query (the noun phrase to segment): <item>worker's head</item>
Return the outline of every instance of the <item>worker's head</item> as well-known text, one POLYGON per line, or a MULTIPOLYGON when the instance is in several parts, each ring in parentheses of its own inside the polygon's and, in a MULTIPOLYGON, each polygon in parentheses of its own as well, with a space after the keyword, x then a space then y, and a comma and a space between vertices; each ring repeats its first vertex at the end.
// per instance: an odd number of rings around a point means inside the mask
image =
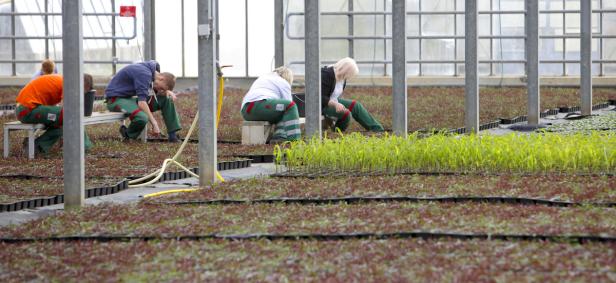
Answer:
POLYGON ((93 78, 90 74, 84 73, 84 93, 86 93, 92 90, 94 86, 93 85, 93 78))
POLYGON ((46 75, 53 74, 55 69, 55 64, 52 60, 48 59, 46 59, 42 61, 41 66, 41 71, 43 75, 46 75))
POLYGON ((286 67, 282 66, 275 69, 274 72, 284 79, 291 85, 292 85, 294 79, 292 70, 286 67))
POLYGON ((341 81, 349 79, 355 76, 359 73, 359 70, 357 65, 354 59, 347 57, 340 60, 333 65, 335 76, 336 74, 336 79, 337 81, 341 81))
POLYGON ((156 93, 168 91, 173 91, 176 82, 176 78, 173 74, 166 72, 160 73, 156 72, 155 75, 154 83, 153 84, 153 88, 156 93))

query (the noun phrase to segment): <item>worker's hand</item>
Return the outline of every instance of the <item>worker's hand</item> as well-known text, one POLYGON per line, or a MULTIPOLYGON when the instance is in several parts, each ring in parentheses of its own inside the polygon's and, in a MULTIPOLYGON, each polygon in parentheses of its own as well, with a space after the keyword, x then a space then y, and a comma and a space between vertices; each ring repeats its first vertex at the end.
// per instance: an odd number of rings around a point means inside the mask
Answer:
POLYGON ((159 128, 157 123, 152 123, 152 135, 155 136, 159 137, 161 134, 160 128, 159 128))
POLYGON ((167 90, 166 93, 167 96, 172 99, 173 103, 174 102, 177 100, 177 96, 174 92, 167 90))
POLYGON ((160 132, 156 133, 154 132, 150 132, 149 135, 150 138, 159 139, 157 138, 162 138, 162 136, 160 132))
POLYGON ((341 103, 337 103, 335 106, 337 114, 338 113, 345 113, 347 111, 346 107, 342 104, 341 103))

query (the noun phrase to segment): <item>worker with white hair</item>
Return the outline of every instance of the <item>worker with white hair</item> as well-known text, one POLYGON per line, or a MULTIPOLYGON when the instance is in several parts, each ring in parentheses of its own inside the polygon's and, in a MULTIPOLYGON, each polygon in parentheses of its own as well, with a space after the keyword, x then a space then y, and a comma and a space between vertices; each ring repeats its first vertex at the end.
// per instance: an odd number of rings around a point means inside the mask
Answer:
POLYGON ((244 119, 248 121, 267 121, 276 125, 275 131, 270 143, 278 141, 291 141, 301 139, 301 134, 298 108, 293 100, 291 91, 291 87, 293 80, 293 73, 288 67, 279 67, 272 72, 261 76, 253 83, 243 99, 241 109, 241 113, 244 119))
POLYGON ((334 64, 321 68, 321 88, 323 115, 336 121, 334 127, 344 131, 348 128, 352 116, 362 127, 369 131, 380 132, 384 131, 383 126, 367 111, 363 105, 355 100, 341 99, 347 80, 357 75, 359 71, 356 62, 352 58, 346 57, 334 64))

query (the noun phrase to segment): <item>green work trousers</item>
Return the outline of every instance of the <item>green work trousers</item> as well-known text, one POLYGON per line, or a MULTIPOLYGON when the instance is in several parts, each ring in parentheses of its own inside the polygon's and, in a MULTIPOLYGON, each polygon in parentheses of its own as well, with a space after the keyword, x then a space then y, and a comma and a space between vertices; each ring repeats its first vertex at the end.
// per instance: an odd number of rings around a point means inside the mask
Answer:
POLYGON ((266 121, 276 125, 275 131, 272 139, 288 140, 289 141, 301 139, 301 131, 299 121, 299 117, 297 105, 292 101, 281 99, 266 99, 245 104, 241 111, 243 118, 248 121, 266 121))
MULTIPOLYGON (((62 136, 63 116, 63 111, 61 106, 50 106, 40 105, 32 109, 30 109, 20 105, 16 109, 16 114, 19 121, 25 124, 44 124, 46 128, 45 132, 35 140, 35 149, 44 153, 47 153, 62 136)), ((84 130, 84 144, 85 150, 89 150, 93 145, 84 130)))
POLYGON ((363 106, 363 105, 355 100, 340 99, 339 97, 338 102, 345 106, 349 110, 342 113, 338 113, 334 107, 326 107, 323 111, 323 115, 327 117, 336 121, 334 126, 334 130, 337 128, 344 132, 349 126, 351 120, 351 116, 365 129, 369 131, 380 132, 384 131, 383 126, 377 121, 373 117, 363 106))
MULTIPOLYGON (((127 130, 128 136, 131 139, 137 139, 149 121, 147 114, 142 111, 138 106, 138 102, 137 98, 131 97, 129 98, 117 97, 107 99, 107 109, 113 112, 122 112, 128 115, 131 122, 127 130)), ((156 98, 150 96, 148 104, 151 112, 159 111, 160 110, 168 133, 176 132, 181 129, 180 121, 174 105, 173 101, 166 96, 162 95, 157 95, 156 98)))

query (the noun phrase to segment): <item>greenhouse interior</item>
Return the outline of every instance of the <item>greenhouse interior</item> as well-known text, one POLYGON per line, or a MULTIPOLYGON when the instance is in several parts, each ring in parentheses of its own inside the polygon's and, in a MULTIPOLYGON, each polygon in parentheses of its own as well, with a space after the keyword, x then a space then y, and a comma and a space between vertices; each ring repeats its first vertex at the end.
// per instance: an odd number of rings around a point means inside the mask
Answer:
POLYGON ((21 0, 0 0, 0 122, 3 127, 0 187, 0 282, 590 282, 616 281, 616 0, 21 0))

